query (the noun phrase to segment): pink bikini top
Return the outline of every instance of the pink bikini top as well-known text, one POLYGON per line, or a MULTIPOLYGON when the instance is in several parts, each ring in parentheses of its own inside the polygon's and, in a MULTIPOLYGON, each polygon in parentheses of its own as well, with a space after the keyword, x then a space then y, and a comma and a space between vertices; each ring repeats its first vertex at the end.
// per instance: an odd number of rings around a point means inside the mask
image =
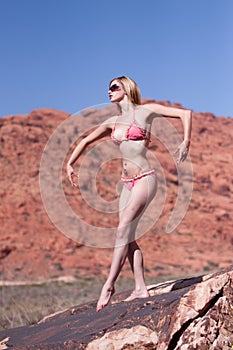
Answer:
POLYGON ((115 135, 116 127, 116 122, 112 130, 111 137, 114 143, 118 145, 122 143, 120 142, 131 140, 149 140, 149 136, 147 131, 138 125, 135 119, 135 117, 132 123, 127 130, 126 134, 126 138, 120 139, 119 139, 113 135, 115 135))

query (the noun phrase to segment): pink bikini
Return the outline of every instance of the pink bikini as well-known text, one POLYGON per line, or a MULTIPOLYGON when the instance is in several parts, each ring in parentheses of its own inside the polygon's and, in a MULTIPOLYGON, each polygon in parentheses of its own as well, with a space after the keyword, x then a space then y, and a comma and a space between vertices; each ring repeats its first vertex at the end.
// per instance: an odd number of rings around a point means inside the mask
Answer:
MULTIPOLYGON (((134 117, 132 124, 131 124, 127 130, 126 134, 126 138, 120 139, 119 139, 114 136, 116 129, 116 122, 112 130, 111 137, 114 143, 118 145, 120 145, 122 142, 131 140, 135 141, 140 140, 145 140, 148 142, 150 141, 149 134, 149 132, 138 125, 134 117)), ((143 172, 130 177, 122 176, 121 179, 128 190, 131 191, 137 181, 144 177, 149 176, 155 176, 155 171, 154 169, 150 169, 143 172)))
POLYGON ((137 181, 147 176, 151 176, 155 177, 156 176, 155 171, 155 169, 152 169, 145 171, 139 174, 137 174, 133 176, 128 177, 124 176, 121 177, 121 179, 128 190, 131 191, 131 190, 134 186, 137 181))
POLYGON ((137 124, 137 123, 134 117, 133 122, 127 130, 126 134, 126 138, 120 140, 118 139, 114 136, 116 128, 116 123, 114 126, 112 130, 111 137, 114 143, 118 145, 120 145, 123 141, 134 140, 145 140, 149 141, 149 139, 148 132, 137 124))

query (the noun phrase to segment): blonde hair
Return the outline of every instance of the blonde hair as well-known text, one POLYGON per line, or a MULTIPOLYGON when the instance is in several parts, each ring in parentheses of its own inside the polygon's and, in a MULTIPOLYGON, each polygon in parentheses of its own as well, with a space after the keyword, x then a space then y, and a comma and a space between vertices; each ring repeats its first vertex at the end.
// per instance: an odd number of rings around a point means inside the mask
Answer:
POLYGON ((109 86, 111 86, 111 83, 116 80, 116 81, 120 82, 129 99, 134 105, 138 105, 141 104, 141 98, 140 91, 138 86, 134 80, 126 76, 121 76, 115 78, 110 81, 109 86))

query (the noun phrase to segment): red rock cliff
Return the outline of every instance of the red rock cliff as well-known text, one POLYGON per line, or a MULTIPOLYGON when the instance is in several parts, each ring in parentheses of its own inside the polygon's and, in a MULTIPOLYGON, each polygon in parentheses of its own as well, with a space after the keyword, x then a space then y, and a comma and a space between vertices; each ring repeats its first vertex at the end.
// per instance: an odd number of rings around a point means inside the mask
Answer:
MULTIPOLYGON (((39 166, 46 143, 54 130, 65 120, 69 118, 69 114, 57 110, 41 109, 24 116, 11 116, 0 119, 0 127, 1 147, 0 151, 1 165, 0 177, 1 181, 0 193, 1 203, 1 231, 0 254, 2 280, 32 280, 65 275, 73 275, 106 276, 111 259, 111 251, 89 247, 69 239, 59 232, 48 217, 42 203, 39 184, 39 166)), ((177 197, 177 172, 174 162, 163 145, 154 139, 150 146, 162 166, 167 182, 167 196, 159 221, 139 240, 144 254, 147 276, 155 277, 160 275, 175 276, 195 274, 204 271, 211 271, 228 266, 232 261, 232 192, 233 188, 232 175, 232 157, 233 145, 232 140, 233 118, 215 117, 212 113, 194 113, 192 139, 190 150, 190 155, 193 167, 193 189, 191 203, 183 220, 171 234, 164 233, 168 218, 177 197)), ((64 188, 71 204, 75 208, 83 205, 83 215, 94 225, 98 225, 100 220, 106 220, 82 204, 80 195, 68 185, 64 176, 64 188)), ((91 128, 90 121, 105 117, 109 111, 86 110, 83 114, 83 125, 87 130, 91 128)), ((114 197, 116 193, 110 179, 108 187, 101 187, 101 174, 100 172, 99 187, 100 195, 114 197)), ((114 172, 118 175, 120 170, 118 161, 106 165, 106 169, 109 173, 114 172)), ((103 223, 107 226, 117 220, 113 214, 103 223)), ((126 265, 123 272, 124 276, 131 276, 130 267, 126 265)), ((62 150, 62 137, 57 143, 56 153, 62 150)), ((179 120, 171 120, 172 124, 182 131, 179 120)), ((79 133, 74 124, 70 134, 79 133)))

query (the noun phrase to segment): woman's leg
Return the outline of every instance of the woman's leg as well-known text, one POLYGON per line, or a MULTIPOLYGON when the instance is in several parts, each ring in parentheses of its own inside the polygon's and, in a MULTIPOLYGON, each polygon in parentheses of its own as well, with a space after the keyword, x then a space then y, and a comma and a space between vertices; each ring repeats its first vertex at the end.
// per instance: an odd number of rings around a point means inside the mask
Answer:
MULTIPOLYGON (((113 253, 112 261, 110 270, 109 275, 102 289, 97 305, 96 310, 98 311, 108 304, 111 298, 115 291, 114 286, 115 281, 124 263, 125 259, 127 255, 128 245, 125 245, 121 247, 116 247, 116 244, 113 253)), ((120 197, 119 206, 122 210, 120 208, 119 225, 120 226, 123 209, 126 207, 130 197, 131 193, 124 187, 123 188, 120 197)))
POLYGON ((145 282, 144 276, 144 272, 143 259, 142 253, 136 241, 129 243, 128 254, 128 258, 134 275, 135 285, 134 291, 133 291, 129 297, 124 300, 125 301, 130 301, 136 298, 144 298, 149 296, 145 282))
MULTIPOLYGON (((136 298, 144 298, 149 296, 145 282, 144 276, 144 272, 143 259, 142 253, 136 241, 132 241, 134 242, 129 243, 128 254, 128 259, 130 263, 133 274, 134 274, 135 286, 134 290, 129 297, 123 301, 130 301, 136 298)), ((157 182, 155 176, 149 176, 144 180, 148 182, 147 183, 148 198, 147 202, 144 206, 143 210, 140 214, 135 221, 135 230, 136 232, 136 227, 141 217, 149 204, 153 198, 156 192, 157 186, 157 182)), ((140 192, 135 194, 140 195, 140 192)), ((140 179, 141 184, 142 186, 142 182, 140 179)))
MULTIPOLYGON (((134 234, 140 217, 152 199, 156 191, 156 180, 151 178, 151 179, 144 178, 137 182, 131 191, 130 191, 124 187, 123 188, 120 200, 120 206, 119 225, 117 230, 115 247, 113 254, 112 262, 108 278, 102 289, 100 297, 97 304, 97 311, 98 311, 108 304, 114 291, 114 284, 123 266, 129 250, 130 242, 134 241, 134 234)), ((141 298, 147 296, 145 290, 146 289, 144 280, 142 258, 141 251, 138 249, 133 249, 138 245, 131 245, 131 251, 130 255, 134 272, 135 280, 135 288, 137 288, 137 295, 141 294, 141 298)))

